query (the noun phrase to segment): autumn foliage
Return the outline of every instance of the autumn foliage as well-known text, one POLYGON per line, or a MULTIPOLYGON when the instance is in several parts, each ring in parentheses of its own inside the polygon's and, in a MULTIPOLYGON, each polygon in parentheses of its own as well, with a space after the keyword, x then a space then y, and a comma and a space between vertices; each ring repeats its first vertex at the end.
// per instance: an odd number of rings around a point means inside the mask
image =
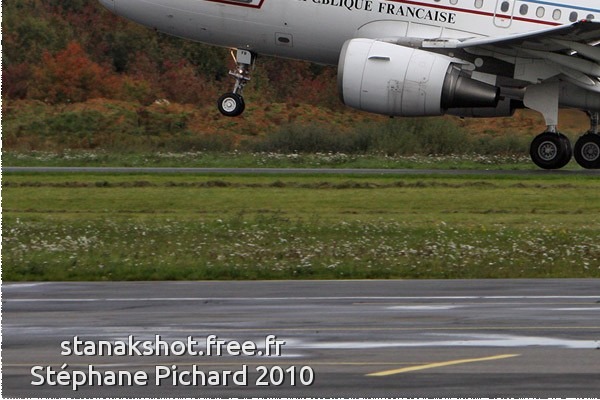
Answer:
MULTIPOLYGON (((319 126, 319 132, 337 137, 359 126, 385 123, 385 118, 355 111, 342 105, 337 94, 336 69, 298 61, 260 57, 245 92, 247 106, 245 114, 236 119, 223 118, 216 109, 215 103, 220 94, 232 90, 234 82, 226 73, 234 67, 229 51, 160 34, 116 16, 106 10, 96 0, 5 0, 3 4, 2 82, 3 108, 3 149, 32 149, 101 148, 124 150, 169 148, 178 150, 231 148, 246 143, 252 146, 270 134, 278 134, 284 129, 297 136, 305 126, 319 126)), ((531 134, 544 127, 539 118, 524 124, 515 120, 516 129, 531 134)), ((453 124, 481 133, 481 123, 453 120, 453 124)), ((500 127, 487 122, 486 133, 506 132, 506 121, 500 127)), ((385 125, 376 125, 376 130, 382 130, 385 125)))
MULTIPOLYGON (((228 51, 163 35, 129 22, 108 12, 96 1, 70 0, 9 0, 4 2, 5 21, 4 26, 3 75, 4 79, 3 96, 9 99, 35 99, 54 104, 80 102, 99 97, 119 100, 134 101, 147 105, 158 99, 166 99, 171 102, 201 106, 212 105, 220 94, 233 88, 233 82, 226 73, 233 67, 228 51)), ((313 66, 308 63, 265 58, 261 58, 248 95, 266 99, 270 102, 308 102, 318 105, 339 107, 335 91, 334 69, 313 66)))
POLYGON ((49 103, 66 103, 83 102, 91 98, 104 97, 122 97, 123 79, 115 74, 108 66, 102 66, 91 60, 79 44, 71 41, 64 50, 60 51, 54 55, 46 51, 42 56, 42 60, 39 66, 34 67, 28 95, 32 98, 42 100, 49 103))

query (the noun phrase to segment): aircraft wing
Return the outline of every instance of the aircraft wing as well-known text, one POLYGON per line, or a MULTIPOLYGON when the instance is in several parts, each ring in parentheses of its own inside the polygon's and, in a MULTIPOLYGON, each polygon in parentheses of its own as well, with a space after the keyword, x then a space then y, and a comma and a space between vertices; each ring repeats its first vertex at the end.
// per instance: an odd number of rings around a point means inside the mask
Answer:
MULTIPOLYGON (((547 70, 546 75, 532 76, 531 81, 541 81, 552 77, 561 74, 580 86, 591 90, 600 91, 600 45, 600 23, 586 20, 568 25, 564 25, 534 32, 497 37, 477 38, 454 41, 441 46, 433 43, 433 47, 437 47, 461 49, 471 54, 492 57, 515 64, 537 62, 540 68, 547 70)), ((428 47, 425 41, 422 47, 428 47)))
POLYGON ((533 32, 496 37, 466 39, 456 44, 456 48, 493 47, 518 47, 531 50, 552 51, 552 52, 570 50, 565 43, 572 43, 594 47, 600 40, 600 23, 586 20, 568 25, 563 25, 533 32))

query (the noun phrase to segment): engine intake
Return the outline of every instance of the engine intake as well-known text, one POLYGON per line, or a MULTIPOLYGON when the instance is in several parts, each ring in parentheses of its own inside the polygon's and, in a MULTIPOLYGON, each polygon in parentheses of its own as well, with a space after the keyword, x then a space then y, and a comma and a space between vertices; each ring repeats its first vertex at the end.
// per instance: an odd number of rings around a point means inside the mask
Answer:
POLYGON ((451 108, 472 108, 497 107, 500 97, 500 88, 470 78, 450 57, 434 53, 370 39, 354 39, 346 42, 342 50, 338 70, 338 83, 341 99, 347 106, 370 112, 393 116, 428 116, 441 115, 451 108))

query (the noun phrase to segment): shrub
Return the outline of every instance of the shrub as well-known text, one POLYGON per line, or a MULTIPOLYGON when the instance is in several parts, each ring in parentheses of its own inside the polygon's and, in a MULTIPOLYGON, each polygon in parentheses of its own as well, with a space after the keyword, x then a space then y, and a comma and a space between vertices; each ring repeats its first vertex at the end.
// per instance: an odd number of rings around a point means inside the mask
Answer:
POLYGON ((309 124, 305 125, 290 124, 282 127, 270 134, 262 141, 255 144, 253 151, 290 153, 297 152, 305 153, 324 152, 365 153, 383 153, 391 155, 422 154, 426 155, 433 154, 443 155, 450 154, 464 154, 472 151, 473 147, 467 133, 448 120, 437 118, 410 118, 368 123, 346 131, 326 126, 309 124))
POLYGON ((262 141, 255 143, 252 150, 262 152, 303 153, 334 152, 365 153, 368 149, 369 145, 363 136, 354 131, 347 132, 343 132, 327 126, 312 124, 305 125, 297 124, 289 124, 281 127, 272 133, 267 135, 262 141))
POLYGON ((92 98, 103 97, 119 97, 113 95, 120 91, 121 83, 119 78, 109 68, 101 66, 89 59, 86 53, 78 43, 72 41, 66 49, 53 55, 48 52, 44 53, 41 64, 34 68, 29 94, 32 98, 53 103, 67 103, 82 102, 92 98))
POLYGON ((382 123, 363 126, 357 129, 362 130, 363 134, 369 136, 372 144, 369 150, 373 152, 377 152, 394 155, 421 154, 425 155, 436 154, 457 154, 466 153, 471 151, 468 134, 451 122, 442 118, 403 118, 390 120, 382 123))

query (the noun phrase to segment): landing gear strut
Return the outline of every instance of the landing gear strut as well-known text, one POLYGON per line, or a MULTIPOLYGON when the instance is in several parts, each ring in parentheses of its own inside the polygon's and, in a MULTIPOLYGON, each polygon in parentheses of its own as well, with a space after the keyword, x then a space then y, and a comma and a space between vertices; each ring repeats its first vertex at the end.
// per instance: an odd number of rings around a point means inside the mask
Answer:
POLYGON ((589 131, 578 139, 575 146, 575 158, 579 165, 587 169, 600 169, 600 134, 598 133, 598 129, 600 116, 598 112, 589 113, 591 126, 589 131))
POLYGON ((568 164, 573 155, 571 144, 568 138, 557 131, 558 115, 559 82, 549 82, 541 84, 534 85, 527 88, 524 99, 525 106, 541 113, 544 117, 547 126, 546 131, 537 136, 530 145, 530 155, 534 163, 538 166, 544 169, 558 169, 563 167, 568 164))
POLYGON ((219 110, 224 116, 231 117, 235 117, 241 115, 245 109, 245 103, 242 95, 244 87, 250 79, 250 74, 253 67, 256 56, 251 51, 237 49, 235 56, 232 50, 232 55, 236 63, 236 69, 228 73, 236 79, 236 81, 233 92, 227 93, 220 97, 217 104, 219 110))

